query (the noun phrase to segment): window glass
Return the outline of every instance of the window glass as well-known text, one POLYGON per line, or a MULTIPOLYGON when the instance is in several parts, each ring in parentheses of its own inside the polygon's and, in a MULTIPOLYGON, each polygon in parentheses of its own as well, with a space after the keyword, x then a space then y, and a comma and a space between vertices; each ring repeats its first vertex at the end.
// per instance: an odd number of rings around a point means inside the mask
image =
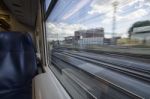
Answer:
MULTIPOLYGON (((149 38, 150 40, 149 33, 150 29, 149 25, 150 23, 149 19, 150 15, 150 2, 147 0, 120 0, 116 1, 112 0, 58 0, 58 1, 54 9, 51 14, 48 18, 46 22, 47 26, 47 35, 48 41, 50 41, 54 40, 54 41, 58 40, 62 43, 66 41, 65 45, 66 44, 68 39, 68 43, 73 44, 73 39, 75 37, 76 39, 77 33, 78 32, 81 34, 78 34, 79 38, 77 37, 78 39, 74 41, 78 43, 79 47, 81 45, 85 45, 89 44, 90 45, 94 44, 105 45, 117 45, 121 46, 134 45, 149 45, 149 38), (98 39, 93 39, 96 37, 98 39)), ((47 2, 52 0, 46 0, 46 2, 47 2)))
POLYGON ((51 2, 51 0, 45 0, 45 11, 47 11, 49 6, 51 2))
POLYGON ((127 90, 140 96, 143 91, 143 97, 147 97, 145 93, 147 92, 141 89, 148 88, 150 87, 146 85, 141 85, 144 81, 144 76, 140 77, 139 73, 149 72, 150 54, 150 0, 58 0, 54 8, 49 16, 46 21, 46 28, 47 40, 49 47, 49 52, 48 56, 51 56, 50 61, 53 65, 51 67, 57 77, 73 98, 78 99, 96 99, 92 96, 103 99, 117 99, 118 96, 122 99, 138 98, 131 95, 122 93, 107 83, 101 82, 96 78, 98 77, 104 79, 117 85, 127 90), (133 83, 139 84, 139 89, 134 86, 133 83), (91 75, 97 75, 92 77, 86 74, 88 73, 91 75), (129 71, 136 70, 133 74, 129 71), (97 92, 101 92, 98 95, 97 92), (115 66, 120 66, 119 68, 115 66), (132 80, 135 78, 137 80, 132 80), (125 82, 128 81, 128 84, 125 82))

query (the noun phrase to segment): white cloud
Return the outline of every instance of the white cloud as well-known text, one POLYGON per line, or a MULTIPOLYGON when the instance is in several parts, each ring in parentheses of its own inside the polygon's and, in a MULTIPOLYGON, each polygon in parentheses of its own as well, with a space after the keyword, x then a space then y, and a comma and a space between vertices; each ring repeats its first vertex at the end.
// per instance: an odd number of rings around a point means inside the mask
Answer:
POLYGON ((107 4, 105 5, 101 5, 95 4, 93 5, 92 6, 92 10, 87 12, 89 13, 87 14, 92 14, 90 15, 97 13, 105 13, 111 10, 112 10, 112 6, 108 6, 107 4))
POLYGON ((100 23, 105 24, 111 24, 112 23, 112 19, 110 18, 106 18, 100 23))
POLYGON ((48 40, 57 40, 59 37, 59 40, 63 40, 65 38, 63 37, 69 36, 73 36, 74 35, 74 31, 82 29, 88 29, 86 27, 80 24, 72 24, 72 25, 64 23, 60 23, 56 24, 57 23, 52 23, 48 22, 50 23, 46 23, 47 25, 47 29, 46 27, 47 32, 47 36, 48 40))
MULTIPOLYGON (((148 14, 148 12, 144 9, 139 9, 135 11, 128 14, 122 16, 117 14, 116 17, 117 22, 122 21, 133 21, 131 20, 135 21, 133 20, 139 19, 148 14)), ((107 13, 105 16, 105 17, 102 22, 102 23, 109 24, 110 24, 111 21, 112 23, 112 18, 113 14, 111 13, 107 13)))
POLYGON ((144 9, 139 9, 127 15, 123 16, 122 15, 122 19, 125 19, 129 21, 129 20, 133 20, 136 19, 141 18, 149 13, 144 9))
POLYGON ((91 1, 89 0, 82 0, 77 3, 79 4, 77 4, 69 10, 70 11, 66 14, 64 16, 62 19, 65 20, 69 18, 71 16, 77 12, 89 2, 91 1))
MULTIPOLYGON (((88 14, 92 14, 90 15, 97 13, 101 14, 102 13, 111 13, 113 10, 113 5, 112 7, 113 2, 117 1, 118 2, 118 6, 117 9, 118 7, 117 11, 119 12, 123 12, 123 8, 127 6, 131 6, 135 4, 136 3, 138 3, 138 6, 135 7, 138 8, 142 7, 145 3, 146 0, 94 0, 92 4, 91 2, 91 5, 90 5, 92 9, 89 11, 88 10, 88 14)), ((149 3, 146 4, 149 5, 149 3)))
MULTIPOLYGON (((116 31, 117 33, 121 32, 122 33, 126 33, 130 25, 131 24, 137 21, 142 19, 142 18, 148 14, 148 12, 144 9, 139 9, 131 13, 124 16, 122 16, 116 15, 117 19, 116 24, 116 31)), ((108 30, 109 25, 111 28, 112 26, 112 17, 109 15, 107 15, 103 20, 101 23, 104 27, 104 28, 108 30)), ((111 29, 110 30, 111 32, 111 29)))
POLYGON ((148 3, 145 3, 145 5, 150 6, 150 2, 146 2, 148 3))

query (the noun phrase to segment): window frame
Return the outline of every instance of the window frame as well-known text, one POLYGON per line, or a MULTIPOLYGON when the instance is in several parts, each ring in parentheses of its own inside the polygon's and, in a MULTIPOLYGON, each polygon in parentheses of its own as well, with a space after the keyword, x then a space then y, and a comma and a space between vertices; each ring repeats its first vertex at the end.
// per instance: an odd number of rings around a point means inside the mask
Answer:
POLYGON ((50 15, 58 0, 51 0, 51 1, 48 7, 47 11, 46 12, 46 7, 45 0, 41 0, 41 11, 42 17, 41 15, 42 19, 42 23, 43 37, 42 36, 43 40, 44 52, 44 57, 45 63, 44 61, 45 64, 43 65, 48 66, 50 65, 48 53, 48 46, 47 39, 46 34, 47 36, 46 31, 46 21, 49 16, 50 15))
POLYGON ((58 1, 59 0, 51 0, 51 1, 48 7, 47 12, 46 9, 45 1, 47 0, 44 0, 44 9, 45 13, 44 20, 45 22, 49 16, 54 8, 56 4, 58 1))

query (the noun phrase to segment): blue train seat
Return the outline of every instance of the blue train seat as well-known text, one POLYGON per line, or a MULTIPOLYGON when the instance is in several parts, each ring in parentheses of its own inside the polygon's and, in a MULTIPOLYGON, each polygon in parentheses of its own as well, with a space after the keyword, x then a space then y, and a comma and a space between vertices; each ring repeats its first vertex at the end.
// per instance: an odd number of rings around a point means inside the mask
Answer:
POLYGON ((32 79, 37 73, 37 67, 36 60, 35 51, 32 40, 29 34, 28 33, 12 32, 0 32, 0 99, 32 99, 32 87, 31 85, 32 79))

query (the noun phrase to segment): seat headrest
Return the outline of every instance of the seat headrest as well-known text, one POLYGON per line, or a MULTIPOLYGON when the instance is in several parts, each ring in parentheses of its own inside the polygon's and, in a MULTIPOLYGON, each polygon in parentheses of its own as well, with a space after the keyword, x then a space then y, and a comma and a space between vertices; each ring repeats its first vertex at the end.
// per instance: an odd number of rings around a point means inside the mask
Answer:
POLYGON ((0 32, 0 51, 23 51, 21 50, 26 51, 31 51, 29 50, 34 49, 33 46, 32 40, 30 35, 27 33, 13 32, 0 32))

